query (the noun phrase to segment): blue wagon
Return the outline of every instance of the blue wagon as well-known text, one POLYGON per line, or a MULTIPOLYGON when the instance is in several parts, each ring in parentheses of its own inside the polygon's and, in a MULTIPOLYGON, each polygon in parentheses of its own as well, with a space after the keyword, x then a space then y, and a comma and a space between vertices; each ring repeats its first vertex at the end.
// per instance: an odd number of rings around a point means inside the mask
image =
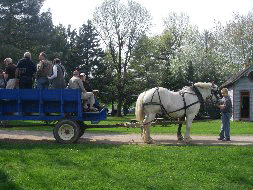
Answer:
POLYGON ((56 90, 48 89, 0 89, 0 121, 9 120, 39 120, 51 122, 52 121, 58 121, 54 126, 53 134, 56 140, 61 143, 72 143, 77 141, 83 134, 86 127, 83 121, 90 121, 96 125, 100 120, 106 120, 106 111, 107 110, 103 109, 98 112, 84 112, 83 109, 80 91, 71 89, 56 90))

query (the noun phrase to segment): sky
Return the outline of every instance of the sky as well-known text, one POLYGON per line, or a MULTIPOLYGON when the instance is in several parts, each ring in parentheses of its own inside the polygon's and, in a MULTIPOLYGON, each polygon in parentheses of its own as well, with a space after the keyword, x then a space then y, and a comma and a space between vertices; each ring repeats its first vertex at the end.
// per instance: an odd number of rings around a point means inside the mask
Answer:
MULTIPOLYGON (((223 24, 233 19, 233 13, 239 13, 243 15, 248 15, 249 11, 253 11, 253 0, 135 0, 147 9, 151 13, 153 26, 151 30, 151 34, 160 34, 163 29, 163 19, 170 12, 174 12, 179 13, 183 12, 189 16, 191 24, 196 25, 202 31, 205 29, 211 29, 214 25, 214 21, 219 21, 223 24)), ((88 19, 92 19, 94 11, 96 7, 101 5, 104 0, 46 0, 42 9, 43 10, 51 9, 53 20, 54 25, 62 24, 67 27, 69 24, 74 28, 79 28, 82 24, 86 23, 88 19)))

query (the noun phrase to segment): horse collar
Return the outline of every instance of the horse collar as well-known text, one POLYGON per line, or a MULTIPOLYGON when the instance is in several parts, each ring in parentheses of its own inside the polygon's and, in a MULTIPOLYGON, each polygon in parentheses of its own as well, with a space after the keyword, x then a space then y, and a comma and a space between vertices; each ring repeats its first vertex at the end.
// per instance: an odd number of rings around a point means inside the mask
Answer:
POLYGON ((178 93, 182 96, 184 104, 184 111, 185 109, 184 119, 186 116, 186 111, 187 107, 184 95, 186 93, 181 91, 178 93))
POLYGON ((204 100, 201 93, 200 92, 197 87, 193 85, 192 88, 198 98, 201 105, 200 104, 200 108, 199 112, 203 112, 204 110, 204 100))

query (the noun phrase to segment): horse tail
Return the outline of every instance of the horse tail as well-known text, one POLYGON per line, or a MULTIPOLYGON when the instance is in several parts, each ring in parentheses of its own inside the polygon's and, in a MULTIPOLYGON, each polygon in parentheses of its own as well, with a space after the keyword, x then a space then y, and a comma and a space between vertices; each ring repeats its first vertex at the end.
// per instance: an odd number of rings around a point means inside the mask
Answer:
POLYGON ((141 93, 138 97, 138 98, 136 102, 135 112, 136 120, 140 122, 144 120, 143 104, 143 100, 145 95, 145 92, 141 93))

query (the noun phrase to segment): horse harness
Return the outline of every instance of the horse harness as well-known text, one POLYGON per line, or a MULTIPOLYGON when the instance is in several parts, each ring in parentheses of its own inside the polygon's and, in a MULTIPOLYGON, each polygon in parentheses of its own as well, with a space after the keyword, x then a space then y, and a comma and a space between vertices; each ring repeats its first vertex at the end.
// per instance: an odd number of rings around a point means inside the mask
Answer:
POLYGON ((204 100, 202 96, 197 87, 193 85, 192 88, 193 92, 195 92, 195 94, 191 92, 187 92, 181 91, 178 93, 182 96, 184 104, 184 107, 174 111, 168 112, 166 110, 161 101, 161 99, 159 91, 159 87, 156 87, 156 89, 153 94, 150 102, 142 104, 144 105, 142 106, 149 105, 158 105, 160 106, 162 111, 162 115, 169 115, 170 113, 174 113, 183 110, 185 110, 184 118, 186 116, 186 112, 187 108, 188 108, 198 103, 200 103, 200 111, 201 113, 204 109, 204 100), (198 101, 195 102, 188 105, 186 105, 185 96, 185 94, 189 94, 194 95, 198 97, 198 101), (154 94, 157 92, 159 99, 159 103, 157 102, 153 102, 153 100, 154 94))

